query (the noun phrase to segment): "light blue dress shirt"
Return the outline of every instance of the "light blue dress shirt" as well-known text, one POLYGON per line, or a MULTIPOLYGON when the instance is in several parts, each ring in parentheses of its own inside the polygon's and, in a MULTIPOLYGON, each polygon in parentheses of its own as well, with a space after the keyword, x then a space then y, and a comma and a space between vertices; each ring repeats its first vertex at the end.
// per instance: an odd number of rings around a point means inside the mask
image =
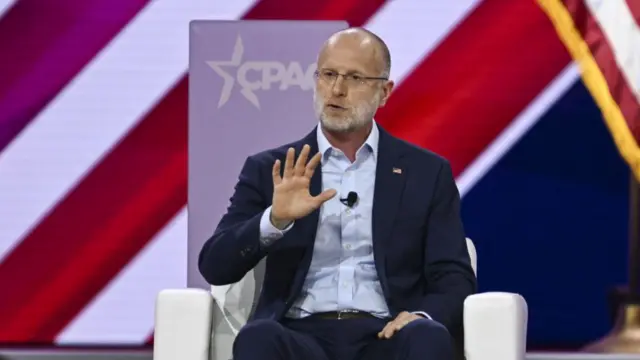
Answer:
MULTIPOLYGON (((287 314, 291 318, 301 318, 317 312, 346 311, 355 310, 367 312, 382 318, 390 316, 374 263, 372 236, 372 210, 373 204, 379 131, 375 123, 368 138, 357 152, 353 163, 339 150, 332 147, 318 125, 317 130, 318 147, 321 154, 322 190, 333 188, 338 194, 322 205, 320 209, 319 220, 311 264, 300 295, 287 314), (355 205, 351 208, 340 202, 340 198, 346 198, 350 191, 358 193, 358 199, 355 205)), ((264 212, 260 225, 261 242, 267 246, 287 232, 294 224, 281 231, 273 226, 270 221, 270 207, 264 212)), ((430 317, 426 314, 418 311, 423 316, 430 317)))

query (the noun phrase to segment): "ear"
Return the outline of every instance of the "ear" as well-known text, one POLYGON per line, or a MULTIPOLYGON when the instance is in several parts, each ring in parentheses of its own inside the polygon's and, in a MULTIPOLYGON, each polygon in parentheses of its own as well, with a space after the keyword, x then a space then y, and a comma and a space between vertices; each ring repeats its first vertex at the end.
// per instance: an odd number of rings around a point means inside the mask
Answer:
POLYGON ((387 81, 383 87, 383 95, 380 103, 380 107, 384 106, 386 103, 391 94, 395 84, 394 83, 394 82, 390 80, 388 81, 387 81))

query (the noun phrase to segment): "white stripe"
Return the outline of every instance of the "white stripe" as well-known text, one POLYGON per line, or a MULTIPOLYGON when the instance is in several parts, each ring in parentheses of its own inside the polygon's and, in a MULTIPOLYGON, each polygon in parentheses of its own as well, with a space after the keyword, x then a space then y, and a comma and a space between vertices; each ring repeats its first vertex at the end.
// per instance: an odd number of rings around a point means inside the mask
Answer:
POLYGON ((480 155, 458 176, 456 180, 461 196, 465 196, 491 168, 509 151, 576 82, 581 77, 576 63, 571 63, 524 109, 480 155))
POLYGON ((185 288, 187 277, 187 211, 185 207, 121 272, 56 338, 57 344, 142 344, 153 331, 155 298, 160 291, 167 288, 185 288))
POLYGON ((253 4, 255 0, 154 0, 104 49, 0 155, 0 260, 51 208, 116 144, 188 69, 188 38, 189 22, 194 19, 237 19, 253 4))
POLYGON ((386 2, 383 8, 366 24, 365 28, 379 35, 388 45, 392 58, 391 79, 399 83, 430 53, 434 50, 437 46, 462 19, 475 9, 480 0, 434 1, 414 0, 396 0, 386 2))
POLYGON ((1 19, 4 14, 4 13, 10 9, 17 0, 0 0, 0 17, 1 19))
POLYGON ((626 0, 585 0, 586 5, 598 22, 612 49, 616 61, 622 73, 639 103, 640 103, 640 28, 627 4, 626 0))

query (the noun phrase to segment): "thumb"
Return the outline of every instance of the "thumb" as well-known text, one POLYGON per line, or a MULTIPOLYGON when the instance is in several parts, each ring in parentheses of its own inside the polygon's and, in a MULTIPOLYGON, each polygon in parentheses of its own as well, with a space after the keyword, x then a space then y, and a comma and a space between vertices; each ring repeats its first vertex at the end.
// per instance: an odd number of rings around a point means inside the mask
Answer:
POLYGON ((319 207, 321 205, 325 202, 329 200, 334 197, 337 193, 338 192, 334 189, 327 189, 315 197, 315 198, 319 207))

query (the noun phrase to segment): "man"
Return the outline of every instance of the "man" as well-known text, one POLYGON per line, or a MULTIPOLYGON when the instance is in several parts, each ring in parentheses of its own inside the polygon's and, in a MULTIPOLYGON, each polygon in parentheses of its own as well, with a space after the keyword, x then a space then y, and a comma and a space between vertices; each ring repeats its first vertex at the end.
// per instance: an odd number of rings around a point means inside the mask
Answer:
POLYGON ((461 331, 463 300, 476 291, 476 280, 471 266, 459 212, 459 196, 448 161, 393 137, 377 125, 373 119, 376 110, 386 102, 394 85, 388 78, 390 69, 389 51, 381 38, 363 29, 353 28, 336 33, 328 39, 319 53, 314 103, 320 125, 302 140, 251 156, 245 162, 227 212, 200 253, 199 268, 205 279, 214 286, 238 282, 266 256, 266 267, 263 285, 253 318, 240 330, 233 347, 233 360, 280 359, 330 360, 419 359, 448 360, 454 357, 454 339, 461 331))

